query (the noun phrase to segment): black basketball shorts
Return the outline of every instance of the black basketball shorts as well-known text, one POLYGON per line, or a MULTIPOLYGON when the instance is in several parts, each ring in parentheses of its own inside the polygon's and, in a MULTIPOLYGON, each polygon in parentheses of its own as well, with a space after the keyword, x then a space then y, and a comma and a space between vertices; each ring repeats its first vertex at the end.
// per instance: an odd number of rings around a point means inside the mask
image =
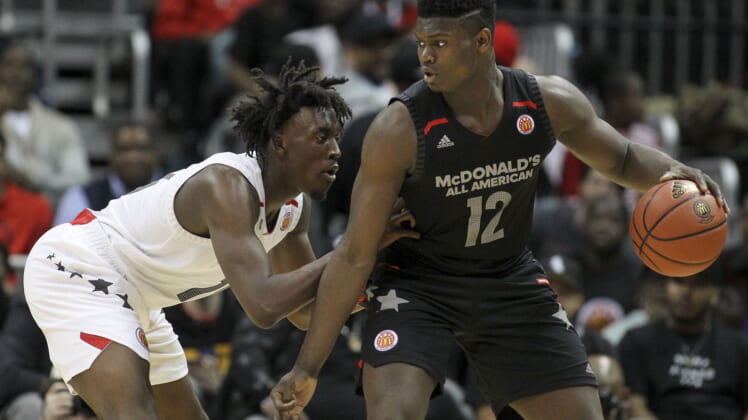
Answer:
POLYGON ((406 363, 422 368, 435 378, 439 384, 443 384, 450 351, 455 341, 464 351, 478 379, 481 390, 498 414, 507 404, 520 398, 574 386, 598 386, 588 362, 585 349, 538 264, 531 262, 515 268, 500 278, 456 276, 401 269, 397 267, 382 265, 375 270, 367 295, 367 319, 363 334, 362 360, 375 367, 390 363, 406 363))

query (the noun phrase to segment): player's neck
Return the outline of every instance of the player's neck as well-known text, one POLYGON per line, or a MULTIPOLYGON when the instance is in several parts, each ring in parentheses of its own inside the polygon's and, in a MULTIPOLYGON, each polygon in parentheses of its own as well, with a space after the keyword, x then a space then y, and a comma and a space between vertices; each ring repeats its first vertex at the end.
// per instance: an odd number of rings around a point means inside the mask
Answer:
POLYGON ((485 111, 487 107, 496 106, 499 102, 503 103, 503 76, 499 70, 494 67, 491 67, 477 73, 452 92, 445 92, 444 96, 453 111, 461 113, 481 113, 485 111))
POLYGON ((263 167, 262 176, 263 184, 265 195, 264 207, 266 213, 270 213, 279 210, 283 205, 291 200, 301 192, 288 182, 288 174, 278 173, 273 169, 279 166, 270 164, 263 167))
POLYGON ((503 74, 493 66, 477 73, 453 92, 445 92, 443 95, 453 112, 463 124, 469 126, 474 124, 467 124, 462 118, 475 121, 476 127, 468 127, 478 132, 491 132, 498 123, 504 103, 503 80, 503 74))

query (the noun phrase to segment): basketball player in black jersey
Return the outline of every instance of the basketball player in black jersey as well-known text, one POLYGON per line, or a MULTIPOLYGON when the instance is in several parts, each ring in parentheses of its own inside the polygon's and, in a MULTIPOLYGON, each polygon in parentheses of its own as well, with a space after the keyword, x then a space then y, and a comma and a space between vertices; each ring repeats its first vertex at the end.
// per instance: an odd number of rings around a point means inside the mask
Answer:
POLYGON ((368 277, 373 275, 367 292, 369 317, 363 336, 362 384, 369 419, 423 420, 431 394, 441 391, 449 341, 455 340, 464 350, 495 413, 509 404, 527 420, 603 420, 595 380, 583 347, 540 266, 526 247, 539 171, 543 159, 558 138, 585 163, 621 185, 642 191, 667 178, 693 179, 703 192, 711 191, 727 211, 719 186, 699 170, 687 166, 652 148, 630 142, 596 115, 588 101, 570 82, 557 77, 537 77, 518 70, 495 66, 492 45, 495 0, 419 0, 415 33, 424 79, 410 87, 375 118, 365 137, 361 165, 354 187, 348 228, 322 276, 312 323, 295 365, 272 392, 281 419, 295 419, 312 396, 318 374, 368 277), (401 240, 377 258, 377 244, 398 194, 403 196, 416 221, 421 240, 401 240))

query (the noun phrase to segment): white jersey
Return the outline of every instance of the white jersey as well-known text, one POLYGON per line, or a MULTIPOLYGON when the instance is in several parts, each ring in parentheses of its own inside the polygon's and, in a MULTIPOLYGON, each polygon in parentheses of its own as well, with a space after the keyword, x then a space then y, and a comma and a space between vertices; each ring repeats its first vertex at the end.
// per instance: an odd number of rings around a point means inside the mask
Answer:
POLYGON ((112 201, 102 210, 94 213, 108 238, 114 262, 130 284, 136 288, 147 306, 153 308, 160 308, 195 299, 229 287, 216 258, 210 239, 193 234, 184 229, 177 220, 174 209, 174 201, 176 194, 188 179, 209 165, 220 164, 234 168, 241 172, 256 190, 260 203, 260 215, 255 226, 255 232, 267 252, 277 244, 298 224, 303 206, 303 193, 281 207, 275 226, 271 229, 267 228, 264 204, 265 196, 260 167, 256 159, 241 153, 218 153, 203 161, 167 175, 158 181, 112 201))

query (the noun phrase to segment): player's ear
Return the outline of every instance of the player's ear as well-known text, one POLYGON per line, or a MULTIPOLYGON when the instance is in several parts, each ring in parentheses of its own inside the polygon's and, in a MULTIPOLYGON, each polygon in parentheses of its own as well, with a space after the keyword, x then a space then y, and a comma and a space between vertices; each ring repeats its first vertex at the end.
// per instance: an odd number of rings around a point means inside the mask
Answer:
POLYGON ((489 48, 492 49, 493 45, 491 31, 487 28, 482 28, 476 35, 474 39, 478 48, 480 52, 486 52, 489 48))
POLYGON ((271 139, 270 144, 270 145, 275 152, 281 154, 285 153, 286 147, 283 137, 283 133, 281 132, 271 139))

